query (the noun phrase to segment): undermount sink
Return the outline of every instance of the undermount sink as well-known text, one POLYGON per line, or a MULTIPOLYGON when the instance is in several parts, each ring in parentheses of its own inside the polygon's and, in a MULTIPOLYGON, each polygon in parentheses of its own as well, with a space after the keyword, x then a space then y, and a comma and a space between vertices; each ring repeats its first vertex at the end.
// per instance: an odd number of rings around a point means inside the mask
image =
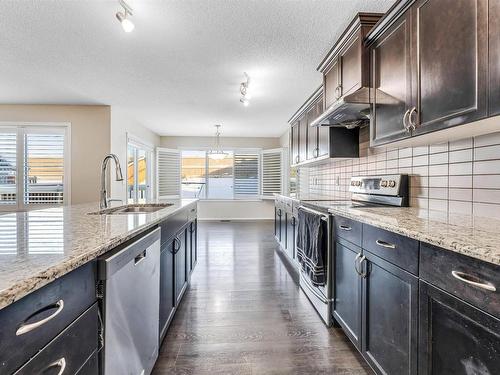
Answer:
POLYGON ((172 203, 158 203, 156 204, 132 204, 115 207, 94 212, 90 212, 89 214, 98 215, 112 215, 125 214, 148 213, 152 213, 173 205, 172 203))

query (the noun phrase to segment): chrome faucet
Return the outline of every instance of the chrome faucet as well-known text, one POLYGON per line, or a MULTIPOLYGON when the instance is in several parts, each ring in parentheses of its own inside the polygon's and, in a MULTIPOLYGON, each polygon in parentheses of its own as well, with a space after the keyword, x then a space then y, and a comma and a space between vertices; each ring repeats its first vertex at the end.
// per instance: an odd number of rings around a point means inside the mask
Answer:
POLYGON ((115 163, 115 172, 116 176, 115 177, 116 181, 123 181, 123 177, 120 164, 118 157, 114 154, 107 154, 103 160, 101 166, 101 177, 100 200, 100 209, 104 209, 108 208, 108 204, 111 200, 107 198, 106 181, 106 171, 109 160, 113 159, 115 163))

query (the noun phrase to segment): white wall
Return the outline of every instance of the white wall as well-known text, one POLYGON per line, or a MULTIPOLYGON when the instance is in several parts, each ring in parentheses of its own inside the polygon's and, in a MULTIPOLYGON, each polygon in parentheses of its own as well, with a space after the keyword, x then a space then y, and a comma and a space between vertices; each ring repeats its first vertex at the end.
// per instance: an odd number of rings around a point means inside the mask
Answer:
MULTIPOLYGON (((155 160, 155 148, 160 145, 160 136, 143 126, 131 116, 129 114, 126 109, 113 106, 111 109, 111 152, 116 154, 120 161, 124 177, 126 179, 127 157, 127 139, 128 135, 133 137, 139 140, 143 143, 149 145, 153 148, 152 166, 153 178, 151 182, 153 196, 155 196, 156 183, 154 179, 156 171, 155 160)), ((111 197, 126 200, 126 181, 121 182, 117 182, 112 179, 111 190, 111 197)))
MULTIPOLYGON (((274 200, 250 200, 246 201, 238 200, 201 200, 198 205, 198 216, 200 220, 250 220, 273 219, 274 215, 274 200)), ((222 147, 235 148, 252 148, 271 149, 280 147, 280 138, 261 138, 221 137, 221 143, 222 147)), ((173 149, 200 148, 212 147, 214 144, 214 137, 161 137, 160 146, 173 149)))

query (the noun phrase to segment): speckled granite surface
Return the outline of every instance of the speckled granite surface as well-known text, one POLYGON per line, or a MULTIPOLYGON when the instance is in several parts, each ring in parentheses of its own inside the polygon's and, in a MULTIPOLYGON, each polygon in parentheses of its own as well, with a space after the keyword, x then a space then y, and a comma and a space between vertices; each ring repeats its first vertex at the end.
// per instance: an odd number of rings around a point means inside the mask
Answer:
POLYGON ((173 205, 152 213, 147 213, 120 215, 89 215, 88 213, 98 210, 98 204, 87 204, 45 209, 26 212, 9 213, 0 215, 0 309, 6 306, 87 262, 101 255, 153 226, 183 208, 196 204, 196 199, 170 201, 173 205))
POLYGON ((300 202, 308 206, 322 207, 333 214, 342 216, 399 234, 455 252, 494 264, 500 265, 500 220, 492 219, 485 217, 477 217, 447 213, 439 211, 425 210, 415 208, 385 207, 370 207, 354 206, 348 201, 321 201, 308 200, 300 202))

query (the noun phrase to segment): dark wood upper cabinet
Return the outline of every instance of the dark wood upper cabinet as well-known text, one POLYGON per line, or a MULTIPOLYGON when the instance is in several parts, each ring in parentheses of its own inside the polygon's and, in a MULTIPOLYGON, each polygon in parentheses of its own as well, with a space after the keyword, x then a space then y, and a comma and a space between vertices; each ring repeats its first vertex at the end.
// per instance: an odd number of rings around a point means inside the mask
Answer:
POLYGON ((399 18, 389 29, 384 32, 370 48, 372 67, 372 93, 373 101, 370 128, 371 145, 378 145, 411 136, 407 123, 407 117, 412 105, 412 98, 410 34, 410 16, 408 12, 399 18))
POLYGON ((318 153, 318 128, 309 126, 311 122, 319 116, 317 103, 316 101, 307 112, 306 117, 307 121, 308 133, 307 159, 307 160, 311 160, 317 157, 318 153))
POLYGON ((299 131, 300 123, 297 119, 297 121, 295 121, 291 127, 290 142, 290 162, 293 166, 293 164, 297 164, 299 161, 299 131))
POLYGON ((419 366, 418 371, 419 375, 432 375, 453 374, 457 375, 480 374, 497 374, 500 368, 500 320, 454 297, 447 293, 420 280, 419 289, 420 293, 419 300, 419 366))
POLYGON ((488 48, 487 35, 488 25, 486 0, 419 0, 412 7, 412 44, 414 48, 416 79, 416 98, 413 111, 410 112, 409 121, 415 124, 414 134, 420 134, 445 128, 483 118, 487 115, 486 90, 488 48))
POLYGON ((300 117, 299 122, 299 145, 298 150, 299 148, 299 162, 302 162, 306 161, 307 157, 308 141, 308 131, 307 114, 305 113, 300 117))
POLYGON ((488 13, 489 15, 488 25, 489 33, 489 115, 500 115, 500 1, 496 0, 490 0, 488 13))
POLYGON ((323 75, 324 96, 325 110, 337 101, 343 96, 347 95, 363 87, 369 87, 370 81, 370 60, 368 51, 364 44, 364 38, 370 30, 382 16, 382 14, 372 13, 358 13, 341 36, 336 42, 317 68, 323 75))
POLYGON ((338 59, 334 59, 326 69, 324 73, 323 79, 324 85, 324 96, 325 108, 329 107, 339 99, 341 95, 340 78, 340 64, 338 59))

